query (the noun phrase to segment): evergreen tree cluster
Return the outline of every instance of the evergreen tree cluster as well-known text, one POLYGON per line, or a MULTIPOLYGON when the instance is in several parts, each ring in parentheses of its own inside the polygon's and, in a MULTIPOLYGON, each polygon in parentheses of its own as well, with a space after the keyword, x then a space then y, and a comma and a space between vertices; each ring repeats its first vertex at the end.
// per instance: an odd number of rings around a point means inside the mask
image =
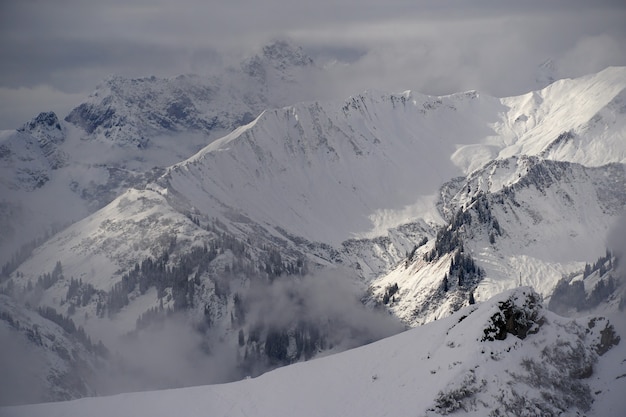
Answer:
POLYGON ((476 217, 478 223, 487 226, 491 244, 495 243, 495 236, 500 236, 502 232, 499 224, 497 220, 492 214, 487 196, 483 193, 479 193, 478 195, 473 197, 467 209, 462 208, 456 211, 446 226, 438 230, 434 246, 432 250, 424 255, 424 259, 428 262, 438 259, 442 256, 457 250, 463 251, 463 243, 461 235, 464 227, 469 227, 474 222, 473 217, 476 217))
MULTIPOLYGON (((305 262, 301 257, 294 261, 285 261, 279 251, 274 248, 263 247, 258 261, 254 261, 246 247, 245 243, 224 232, 220 232, 215 239, 201 247, 197 246, 180 256, 173 266, 170 257, 176 246, 171 244, 158 259, 148 258, 135 265, 134 269, 123 275, 122 279, 114 285, 107 295, 106 302, 98 309, 100 316, 106 311, 110 316, 118 312, 129 303, 132 292, 143 294, 151 287, 157 288, 157 298, 162 299, 170 288, 175 311, 180 311, 194 306, 194 298, 197 286, 201 284, 200 277, 207 272, 215 287, 215 295, 225 300, 230 296, 230 281, 235 275, 242 274, 251 279, 266 279, 271 281, 282 275, 304 274, 308 271, 305 262), (228 250, 234 257, 233 262, 226 265, 223 271, 215 271, 210 268, 211 262, 228 250)), ((208 324, 211 319, 207 316, 208 324)))
POLYGON ((269 360, 271 365, 283 364, 286 363, 289 344, 289 337, 287 333, 284 329, 280 330, 272 328, 267 333, 267 334, 264 346, 264 351, 266 356, 269 360))
POLYGON ((295 359, 298 360, 302 358, 308 360, 312 358, 318 350, 325 350, 327 343, 326 339, 319 330, 318 327, 311 323, 301 321, 295 330, 294 336, 296 347, 296 352, 295 359))
POLYGON ((460 288, 465 286, 469 287, 475 285, 484 275, 484 271, 476 265, 472 257, 466 254, 460 249, 455 252, 455 253, 452 259, 449 270, 449 277, 456 277, 457 284, 460 288))
POLYGON ((612 276, 608 276, 608 278, 598 281, 589 295, 586 293, 583 281, 568 282, 567 278, 560 280, 553 292, 548 307, 551 310, 561 314, 566 314, 569 309, 574 309, 577 311, 584 311, 596 307, 602 302, 606 300, 614 293, 616 286, 616 281, 612 276))
POLYGON ((395 302, 395 295, 399 290, 398 284, 394 283, 393 285, 390 285, 386 287, 385 293, 383 296, 383 304, 388 304, 390 301, 395 302))
POLYGON ((76 306, 86 306, 90 302, 92 298, 98 291, 94 288, 92 284, 84 284, 81 279, 77 280, 72 277, 70 281, 66 295, 66 302, 70 303, 70 307, 72 314, 76 306))
POLYGON ((7 279, 19 266, 31 256, 34 249, 41 245, 58 231, 53 227, 51 230, 47 230, 44 235, 24 244, 14 253, 9 261, 4 264, 0 270, 0 283, 7 279))
POLYGON ((584 268, 583 275, 583 279, 587 278, 594 272, 598 271, 600 276, 603 276, 606 272, 614 267, 613 262, 617 263, 617 257, 614 262, 612 253, 611 253, 607 248, 605 256, 599 258, 595 263, 591 264, 586 264, 584 268))
MULTIPOLYGON (((151 258, 144 259, 141 264, 136 263, 134 269, 123 275, 122 279, 114 285, 107 295, 106 302, 106 310, 110 316, 114 315, 129 303, 129 296, 136 291, 140 294, 144 294, 149 288, 153 287, 157 288, 157 296, 160 300, 165 296, 167 288, 171 288, 175 311, 193 306, 193 288, 195 281, 189 281, 189 277, 196 270, 196 277, 208 269, 208 265, 217 255, 217 249, 205 247, 195 247, 186 254, 180 257, 177 264, 169 267, 170 253, 166 250, 160 257, 155 260, 151 258)), ((102 315, 105 309, 101 309, 102 315)))
POLYGON ((496 236, 501 236, 502 232, 498 221, 492 214, 488 198, 486 194, 481 192, 473 198, 470 206, 476 214, 476 216, 480 224, 487 226, 488 230, 489 242, 494 245, 496 241, 496 236))
POLYGON ((605 256, 600 257, 592 264, 586 264, 583 273, 583 280, 588 278, 593 273, 598 272, 600 279, 589 294, 586 294, 584 282, 582 280, 571 282, 566 278, 561 279, 555 288, 549 303, 548 308, 560 314, 565 314, 570 309, 574 309, 578 311, 584 311, 595 307, 607 299, 614 293, 617 286, 617 282, 612 275, 604 276, 611 271, 618 267, 619 258, 613 256, 611 252, 607 250, 605 256))
POLYGON ((463 249, 463 242, 461 236, 461 228, 464 224, 471 225, 472 217, 469 211, 458 210, 453 216, 448 225, 438 230, 434 246, 432 250, 424 255, 424 259, 428 262, 433 261, 457 249, 463 249))
POLYGON ((63 275, 62 266, 60 262, 61 261, 57 261, 56 265, 51 273, 46 273, 38 277, 36 284, 37 287, 43 290, 47 290, 60 280, 63 280, 63 275))
POLYGON ((287 365, 302 360, 309 360, 319 351, 326 349, 328 342, 326 337, 320 330, 320 325, 309 321, 301 321, 296 324, 280 327, 273 326, 268 328, 262 325, 256 325, 251 328, 247 340, 243 328, 238 331, 238 345, 245 348, 241 367, 247 374, 254 373, 255 369, 259 369, 259 362, 270 368, 287 365), (295 349, 290 352, 290 347, 295 349))
POLYGON ((408 267, 412 261, 413 262, 415 255, 417 250, 428 242, 428 238, 427 237, 423 237, 418 243, 418 244, 414 245, 411 251, 406 253, 405 268, 409 268, 408 267))
POLYGON ((14 319, 12 315, 8 312, 4 311, 0 311, 0 321, 4 321, 8 323, 10 327, 14 329, 20 331, 21 327, 19 320, 14 319))
POLYGON ((108 355, 108 351, 101 341, 96 344, 94 344, 81 326, 77 327, 71 318, 64 316, 51 307, 40 307, 36 310, 40 316, 49 320, 57 324, 67 333, 84 345, 88 350, 101 356, 105 356, 108 355))
POLYGON ((142 330, 156 323, 162 322, 168 317, 172 316, 174 312, 171 308, 165 308, 161 299, 159 306, 155 306, 150 308, 139 316, 136 321, 136 331, 142 330))

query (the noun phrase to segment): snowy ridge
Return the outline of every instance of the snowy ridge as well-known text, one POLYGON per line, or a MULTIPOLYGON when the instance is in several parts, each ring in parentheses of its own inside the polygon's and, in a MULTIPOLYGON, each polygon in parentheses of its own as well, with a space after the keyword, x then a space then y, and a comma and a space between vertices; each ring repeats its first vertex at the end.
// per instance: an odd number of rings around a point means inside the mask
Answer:
POLYGON ((380 236, 390 228, 420 217, 429 222, 440 222, 436 213, 428 210, 429 201, 442 183, 463 173, 467 174, 491 160, 516 155, 535 155, 593 166, 625 161, 623 118, 615 105, 626 86, 624 68, 611 68, 599 74, 576 80, 558 82, 537 93, 538 100, 531 106, 525 96, 500 100, 482 96, 473 92, 438 98, 427 97, 407 92, 399 96, 370 93, 355 97, 344 103, 311 103, 263 113, 257 120, 210 145, 188 161, 173 168, 167 177, 170 187, 186 197, 193 208, 210 207, 212 213, 218 210, 204 195, 263 224, 277 225, 293 234, 312 240, 336 243, 351 238, 380 236), (615 114, 616 121, 605 127, 609 133, 597 137, 587 133, 589 121, 601 112, 615 114), (563 136, 564 131, 582 139, 557 146, 553 141, 563 136), (520 125, 521 111, 533 114, 520 125))
POLYGON ((189 218, 170 208, 163 197, 156 192, 134 190, 130 189, 103 209, 57 234, 43 245, 37 249, 34 255, 38 259, 38 263, 26 263, 19 270, 28 277, 38 275, 40 270, 51 271, 58 260, 62 259, 65 264, 65 275, 92 283, 96 288, 108 291, 120 276, 120 272, 132 269, 137 261, 151 256, 156 258, 169 246, 172 238, 181 239, 176 243, 187 249, 211 238, 211 234, 198 228, 189 218))
POLYGON ((539 91, 516 97, 502 99, 503 104, 510 108, 500 128, 505 136, 505 141, 513 140, 498 153, 498 158, 505 158, 516 154, 541 155, 549 159, 580 163, 587 166, 598 166, 613 162, 624 162, 626 133, 623 115, 624 111, 622 103, 626 86, 626 70, 622 67, 610 67, 598 73, 572 80, 568 79, 560 80, 539 91), (563 134, 572 136, 571 140, 555 144, 563 134))
POLYGON ((317 416, 322 415, 377 416, 386 414, 432 416, 461 412, 470 416, 499 415, 574 415, 581 413, 592 415, 618 415, 625 385, 624 348, 613 328, 605 318, 565 319, 543 309, 540 297, 526 286, 499 295, 483 304, 466 308, 449 317, 358 349, 277 370, 259 377, 230 384, 206 386, 166 391, 127 394, 61 403, 4 408, 3 414, 9 416, 55 416, 104 415, 164 416, 184 410, 190 416, 210 414, 214 416, 285 415, 317 416), (280 402, 274 395, 281 393, 280 402))
POLYGON ((257 222, 281 227, 290 233, 311 240, 337 244, 348 238, 379 234, 394 224, 379 224, 394 216, 394 211, 416 204, 415 197, 434 195, 440 182, 459 171, 447 161, 454 148, 454 143, 441 143, 436 150, 426 140, 444 115, 434 115, 434 120, 428 120, 420 111, 422 103, 391 97, 380 97, 368 95, 355 98, 349 103, 324 106, 319 103, 304 104, 289 108, 264 112, 255 122, 212 144, 185 163, 176 166, 166 175, 167 186, 185 197, 196 210, 214 215, 221 211, 214 201, 243 213, 257 222), (415 177, 425 176, 434 171, 436 162, 445 166, 436 177, 426 181, 415 181, 415 177), (424 153, 432 153, 432 162, 413 165, 424 153), (402 109, 396 110, 396 98, 402 109))
POLYGON ((478 284, 466 282, 461 293, 454 291, 450 282, 450 293, 442 292, 444 275, 451 279, 451 256, 445 256, 434 263, 423 260, 433 248, 433 241, 417 249, 412 257, 371 283, 374 296, 381 298, 390 286, 398 284, 399 290, 389 308, 408 323, 419 324, 443 317, 469 302, 470 291, 476 300, 489 298, 502 291, 519 285, 520 279, 547 297, 562 277, 582 270, 585 263, 604 253, 607 234, 623 214, 626 203, 626 172, 623 164, 613 164, 596 168, 586 168, 577 164, 544 160, 534 157, 519 157, 494 162, 475 172, 462 182, 452 182, 443 187, 440 205, 443 215, 449 219, 465 218, 464 223, 458 224, 453 219, 448 227, 462 238, 465 253, 470 254, 485 275, 478 284), (435 303, 435 308, 424 308, 435 303))
POLYGON ((65 139, 65 134, 57 117, 54 113, 42 113, 16 131, 3 131, 0 141, 0 155, 2 175, 2 186, 12 190, 32 191, 45 185, 53 174, 51 171, 61 168, 66 165, 68 156, 60 147, 65 139))

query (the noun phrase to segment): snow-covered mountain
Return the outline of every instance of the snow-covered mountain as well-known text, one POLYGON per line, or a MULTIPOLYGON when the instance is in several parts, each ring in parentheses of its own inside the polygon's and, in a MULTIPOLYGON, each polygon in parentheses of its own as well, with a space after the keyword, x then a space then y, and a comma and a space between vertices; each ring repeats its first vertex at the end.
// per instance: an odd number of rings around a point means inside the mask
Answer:
MULTIPOLYGON (((110 345, 124 335, 141 335, 178 313, 185 313, 185 322, 203 335, 203 350, 229 353, 230 378, 306 359, 322 352, 334 352, 396 332, 398 327, 349 303, 361 296, 367 306, 383 308, 411 326, 439 320, 475 302, 481 302, 521 283, 532 286, 547 299, 563 281, 584 273, 585 264, 605 255, 608 234, 624 215, 626 204, 626 68, 612 68, 578 79, 556 81, 544 89, 516 97, 493 98, 474 91, 436 98, 409 91, 399 94, 369 91, 345 100, 303 102, 287 107, 265 110, 251 122, 212 142, 208 116, 216 93, 205 84, 208 99, 195 95, 199 81, 190 76, 169 80, 111 80, 63 123, 46 115, 5 137, 4 168, 19 194, 32 210, 47 210, 45 192, 55 195, 57 217, 73 223, 43 242, 37 242, 7 264, 0 289, 16 298, 33 298, 33 286, 41 280, 36 299, 38 305, 52 307, 110 345), (26 162, 48 174, 45 182, 22 181, 12 168, 26 162), (185 101, 188 111, 169 113, 169 105, 185 101), (63 270, 63 279, 50 279, 58 264, 63 270), (192 149, 204 141, 205 146, 191 156, 192 149), (22 157, 24 144, 33 157, 22 157), (368 329, 364 322, 381 324, 368 329)), ((310 58, 277 45, 245 63, 237 76, 298 85, 289 68, 310 69, 310 58)), ((225 106, 224 130, 241 123, 225 106)), ((23 211, 9 199, 3 209, 11 215, 23 211)), ((611 291, 602 295, 604 301, 620 297, 611 291)))
MULTIPOLYGON (((303 77, 310 78, 320 70, 304 52, 284 41, 277 41, 264 47, 260 53, 246 59, 237 67, 232 67, 214 76, 183 75, 168 79, 153 77, 129 79, 118 76, 110 77, 97 87, 88 99, 70 112, 64 120, 82 128, 91 140, 109 141, 124 146, 135 146, 141 148, 166 146, 171 148, 171 139, 159 138, 164 134, 170 136, 174 133, 201 133, 211 137, 228 132, 251 121, 264 109, 288 104, 304 98, 297 90, 302 87, 303 77)), ((178 144, 190 139, 178 138, 178 144)))
POLYGON ((61 120, 54 113, 42 113, 16 131, 0 131, 0 263, 10 262, 21 245, 32 247, 35 242, 101 208, 130 187, 141 187, 160 173, 160 169, 190 157, 213 140, 254 119, 267 108, 284 106, 311 97, 312 80, 322 76, 323 72, 301 49, 283 41, 278 41, 264 47, 260 53, 245 59, 239 66, 231 67, 213 76, 184 75, 166 79, 151 77, 132 79, 113 76, 102 82, 90 96, 61 120))
POLYGON ((381 299, 391 286, 395 286, 393 302, 389 304, 392 311, 408 323, 419 324, 440 318, 468 303, 470 295, 476 300, 483 300, 519 284, 531 285, 547 297, 561 278, 582 271, 585 264, 604 254, 607 246, 607 236, 615 225, 623 218, 626 205, 626 172, 623 164, 611 164, 594 168, 587 168, 578 164, 524 156, 494 161, 460 181, 453 181, 443 186, 439 207, 448 222, 430 242, 415 248, 405 261, 371 282, 374 294, 381 299), (463 257, 473 260, 459 269, 463 257))
MULTIPOLYGON (((503 293, 479 305, 467 307, 448 317, 364 347, 328 357, 280 369, 255 378, 229 384, 206 386, 166 391, 136 393, 58 403, 6 408, 1 410, 5 416, 107 416, 111 415, 164 416, 182 412, 190 416, 211 416, 290 415, 310 416, 331 415, 354 416, 404 415, 433 416, 461 413, 468 416, 503 415, 619 415, 624 409, 623 393, 626 388, 625 350, 613 324, 605 318, 592 316, 576 319, 563 318, 543 308, 540 296, 526 286, 503 293)), ((618 328, 625 323, 619 315, 618 328)))

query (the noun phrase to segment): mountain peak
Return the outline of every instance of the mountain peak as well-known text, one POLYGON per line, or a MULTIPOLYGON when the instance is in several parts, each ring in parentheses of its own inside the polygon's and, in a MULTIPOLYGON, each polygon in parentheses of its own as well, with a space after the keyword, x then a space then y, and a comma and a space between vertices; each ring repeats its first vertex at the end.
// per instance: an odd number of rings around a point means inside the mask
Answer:
POLYGON ((244 60, 241 64, 241 69, 246 75, 260 80, 267 81, 269 75, 278 72, 280 78, 284 78, 286 71, 308 68, 314 66, 314 62, 312 58, 305 53, 301 47, 297 47, 285 40, 277 40, 261 48, 261 53, 252 56, 244 60))
POLYGON ((554 61, 550 58, 540 64, 537 68, 536 72, 535 79, 538 85, 543 88, 555 82, 558 78, 557 76, 558 72, 557 67, 554 61))
POLYGON ((284 40, 277 40, 263 47, 263 57, 269 61, 278 69, 284 69, 291 66, 304 67, 313 65, 313 59, 306 54, 301 47, 297 47, 284 40))
POLYGON ((42 112, 37 116, 35 117, 18 129, 18 131, 28 133, 41 140, 49 140, 55 143, 61 142, 64 140, 64 136, 61 125, 57 116, 54 112, 42 112))

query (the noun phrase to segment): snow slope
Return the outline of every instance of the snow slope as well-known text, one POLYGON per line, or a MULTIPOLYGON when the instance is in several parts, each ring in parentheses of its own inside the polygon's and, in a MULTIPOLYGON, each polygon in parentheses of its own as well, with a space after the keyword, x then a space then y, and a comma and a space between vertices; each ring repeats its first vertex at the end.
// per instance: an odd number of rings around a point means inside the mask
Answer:
POLYGON ((211 233, 197 228, 189 218, 170 208, 162 196, 153 191, 129 190, 95 214, 76 223, 54 236, 36 250, 34 256, 39 260, 36 264, 27 262, 19 270, 26 276, 33 277, 42 270, 51 271, 60 259, 64 265, 64 274, 90 283, 97 288, 108 291, 121 276, 121 272, 131 270, 137 261, 151 256, 156 258, 169 246, 172 238, 179 237, 177 244, 184 246, 185 250, 211 238, 211 233))
POLYGON ((482 304, 466 308, 447 318, 351 351, 279 369, 259 377, 229 384, 197 387, 165 391, 124 394, 112 397, 88 398, 70 402, 5 408, 1 410, 4 416, 152 416, 163 416, 182 413, 188 416, 215 416, 286 415, 315 416, 329 415, 358 416, 403 415, 434 416, 457 412, 470 416, 499 415, 619 415, 625 407, 623 392, 626 387, 625 350, 603 318, 564 319, 543 309, 539 297, 527 286, 501 294, 482 304), (509 327, 499 321, 514 317, 509 327))

